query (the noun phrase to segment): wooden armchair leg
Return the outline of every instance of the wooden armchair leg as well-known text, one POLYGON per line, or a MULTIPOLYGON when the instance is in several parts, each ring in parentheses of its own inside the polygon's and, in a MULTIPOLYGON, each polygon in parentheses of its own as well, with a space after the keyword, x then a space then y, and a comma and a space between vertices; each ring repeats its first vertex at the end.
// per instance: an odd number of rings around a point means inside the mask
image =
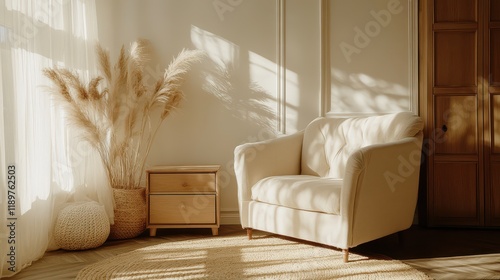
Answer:
POLYGON ((252 234, 253 232, 252 228, 247 228, 247 235, 249 240, 253 239, 252 238, 252 234))
POLYGON ((349 249, 342 249, 343 257, 343 262, 346 263, 348 262, 349 253, 349 249))

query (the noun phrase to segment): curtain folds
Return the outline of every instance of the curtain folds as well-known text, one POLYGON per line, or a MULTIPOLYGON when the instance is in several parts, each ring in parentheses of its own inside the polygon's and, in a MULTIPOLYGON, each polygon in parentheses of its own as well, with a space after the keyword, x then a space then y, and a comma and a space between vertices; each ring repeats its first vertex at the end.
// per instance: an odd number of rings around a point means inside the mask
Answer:
POLYGON ((51 236, 58 213, 67 203, 84 200, 96 200, 105 206, 111 221, 113 217, 112 196, 99 157, 78 135, 65 120, 63 111, 55 105, 46 87, 51 84, 42 74, 42 68, 57 66, 71 69, 87 79, 97 74, 94 56, 94 48, 98 38, 95 0, 0 0, 0 170, 0 218, 2 222, 0 229, 0 277, 11 276, 41 257, 46 250, 58 249, 51 236))

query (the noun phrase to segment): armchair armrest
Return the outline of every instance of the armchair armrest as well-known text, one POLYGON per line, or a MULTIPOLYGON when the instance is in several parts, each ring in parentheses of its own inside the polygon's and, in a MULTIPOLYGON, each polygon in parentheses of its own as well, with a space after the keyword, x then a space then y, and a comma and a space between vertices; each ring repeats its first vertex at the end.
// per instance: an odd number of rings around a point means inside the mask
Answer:
POLYGON ((251 200, 251 187, 258 181, 266 177, 278 175, 296 175, 301 173, 301 159, 303 131, 289 135, 264 141, 243 144, 236 147, 234 153, 234 167, 238 188, 238 195, 240 214, 243 228, 246 224, 246 212, 242 204, 251 200))
POLYGON ((395 142, 368 146, 360 149, 351 155, 347 162, 341 199, 341 213, 350 234, 349 241, 351 247, 407 228, 412 225, 418 194, 422 139, 421 131, 416 137, 409 137, 395 142))

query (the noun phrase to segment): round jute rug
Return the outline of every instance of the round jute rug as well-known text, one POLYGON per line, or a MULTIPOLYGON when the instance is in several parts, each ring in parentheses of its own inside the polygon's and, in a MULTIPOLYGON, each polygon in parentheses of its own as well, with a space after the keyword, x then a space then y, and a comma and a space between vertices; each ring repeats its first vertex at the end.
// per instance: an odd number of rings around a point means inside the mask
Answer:
POLYGON ((198 239, 179 241, 167 241, 163 243, 142 248, 110 258, 88 266, 79 272, 77 279, 287 279, 409 279, 414 280, 431 278, 419 271, 397 260, 393 260, 382 257, 371 257, 350 253, 349 263, 343 263, 341 251, 333 248, 272 235, 255 235, 251 241, 241 236, 210 237, 198 239))

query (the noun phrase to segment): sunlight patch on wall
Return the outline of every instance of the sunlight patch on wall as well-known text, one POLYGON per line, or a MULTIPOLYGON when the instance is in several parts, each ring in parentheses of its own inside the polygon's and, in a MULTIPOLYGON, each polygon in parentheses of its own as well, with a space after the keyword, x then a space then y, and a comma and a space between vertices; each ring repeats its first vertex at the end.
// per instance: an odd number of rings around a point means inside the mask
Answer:
POLYGON ((248 55, 249 57, 249 87, 254 90, 260 90, 266 93, 269 97, 269 102, 265 102, 270 106, 275 106, 276 87, 277 75, 276 71, 277 67, 275 63, 256 53, 249 51, 248 55))
POLYGON ((215 96, 228 111, 235 117, 256 125, 266 130, 271 128, 271 122, 275 120, 276 64, 261 56, 250 52, 240 53, 240 47, 227 39, 196 26, 191 26, 191 39, 194 46, 206 52, 207 58, 202 65, 203 77, 202 88, 205 92, 215 96), (249 67, 240 67, 240 63, 249 67))
POLYGON ((332 69, 332 90, 331 94, 332 98, 331 111, 338 113, 367 113, 390 112, 395 112, 408 110, 409 106, 408 89, 400 84, 391 83, 382 79, 378 79, 362 73, 347 73, 338 69, 332 69))
POLYGON ((288 128, 290 128, 295 131, 297 124, 301 94, 298 79, 298 74, 288 69, 284 69, 285 87, 281 93, 278 89, 278 84, 282 78, 278 74, 278 65, 274 62, 254 52, 249 52, 250 80, 250 86, 254 92, 255 91, 259 90, 268 96, 266 100, 263 100, 263 105, 268 107, 271 110, 276 110, 275 114, 279 120, 278 111, 281 110, 285 111, 280 114, 286 118, 284 122, 288 128))
POLYGON ((211 93, 221 100, 226 107, 229 108, 232 101, 232 98, 228 94, 232 87, 231 82, 231 72, 237 67, 239 58, 239 50, 238 46, 227 40, 219 36, 196 26, 191 26, 191 41, 196 48, 205 51, 208 58, 207 64, 204 70, 204 81, 202 86, 205 91, 211 93))
POLYGON ((287 133, 296 132, 298 129, 299 111, 301 98, 305 97, 300 95, 304 95, 307 96, 311 92, 302 92, 299 83, 299 74, 288 69, 286 71, 286 94, 285 98, 286 106, 285 108, 286 112, 286 129, 287 133))
POLYGON ((410 111, 417 113, 418 80, 417 42, 418 29, 417 20, 418 6, 415 0, 375 0, 371 1, 357 0, 348 1, 332 0, 329 7, 329 13, 330 86, 330 94, 326 110, 327 114, 348 116, 361 115, 373 115, 404 111, 410 111))
POLYGON ((233 69, 238 67, 239 47, 231 42, 215 34, 208 31, 202 29, 196 26, 191 26, 191 40, 195 47, 199 49, 204 50, 207 54, 209 58, 219 66, 226 69, 233 69))

